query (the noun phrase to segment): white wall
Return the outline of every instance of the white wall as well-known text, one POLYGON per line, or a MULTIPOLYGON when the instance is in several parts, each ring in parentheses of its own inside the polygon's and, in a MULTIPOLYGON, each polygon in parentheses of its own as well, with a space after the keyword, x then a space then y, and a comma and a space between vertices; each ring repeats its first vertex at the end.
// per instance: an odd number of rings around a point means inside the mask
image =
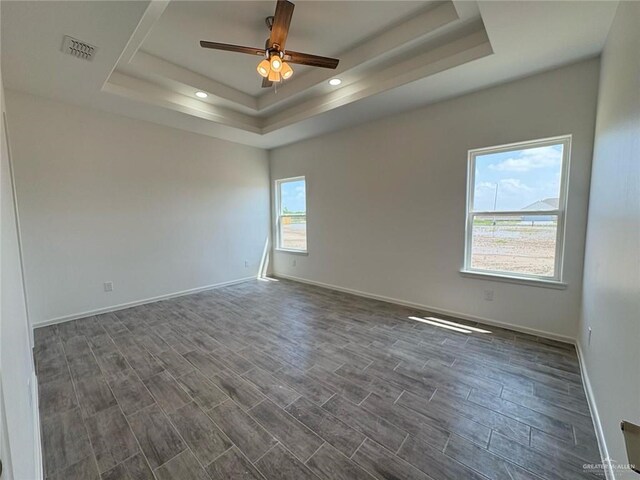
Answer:
POLYGON ((575 338, 579 313, 588 193, 598 78, 598 60, 591 60, 440 103, 429 107, 273 150, 270 155, 272 180, 301 175, 307 176, 308 208, 308 257, 274 252, 274 273, 392 298, 560 336, 575 338), (566 241, 565 272, 566 290, 556 290, 462 277, 458 272, 463 263, 467 156, 468 149, 548 137, 573 133, 566 241), (494 301, 484 301, 484 289, 494 289, 494 301), (291 266, 294 257, 298 266, 291 266))
POLYGON ((29 95, 7 91, 7 107, 12 139, 18 206, 20 214, 29 312, 34 325, 58 318, 256 275, 266 239, 269 235, 269 171, 267 153, 262 150, 128 118, 54 102, 29 95), (102 283, 113 281, 114 291, 106 294, 102 283))
MULTIPOLYGON (((21 480, 37 479, 41 470, 39 462, 39 433, 35 403, 35 379, 30 337, 31 328, 28 321, 23 286, 19 247, 16 224, 16 214, 8 144, 4 121, 0 117, 0 217, 0 378, 1 382, 0 391, 0 422, 7 431, 0 432, 4 467, 3 478, 21 480), (11 457, 5 457, 10 450, 11 457)), ((5 114, 4 97, 0 75, 0 103, 5 114)))
POLYGON ((621 463, 628 463, 619 423, 623 419, 640 424, 640 55, 640 2, 620 2, 603 54, 597 114, 584 273, 584 285, 579 340, 610 457, 621 463), (592 337, 589 345, 588 327, 592 327, 592 337))

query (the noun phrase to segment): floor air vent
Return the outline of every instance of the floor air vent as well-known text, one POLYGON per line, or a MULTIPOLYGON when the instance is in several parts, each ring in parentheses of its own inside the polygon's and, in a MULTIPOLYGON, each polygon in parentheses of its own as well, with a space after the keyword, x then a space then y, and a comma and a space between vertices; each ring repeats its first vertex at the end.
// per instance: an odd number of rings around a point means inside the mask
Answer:
POLYGON ((96 50, 96 47, 76 39, 69 36, 65 36, 62 47, 63 52, 79 58, 91 61, 92 60, 96 50))

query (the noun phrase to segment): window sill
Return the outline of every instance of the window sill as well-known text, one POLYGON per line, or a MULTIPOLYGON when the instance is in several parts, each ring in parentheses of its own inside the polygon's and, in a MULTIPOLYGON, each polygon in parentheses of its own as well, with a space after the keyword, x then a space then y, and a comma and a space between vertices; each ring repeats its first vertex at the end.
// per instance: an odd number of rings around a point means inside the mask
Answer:
POLYGON ((465 277, 474 278, 478 278, 493 281, 518 284, 536 287, 562 290, 566 289, 568 285, 566 283, 553 280, 535 279, 496 274, 465 270, 461 270, 460 274, 465 277))
POLYGON ((291 249, 275 248, 276 252, 293 254, 305 256, 308 256, 308 251, 296 250, 291 249))

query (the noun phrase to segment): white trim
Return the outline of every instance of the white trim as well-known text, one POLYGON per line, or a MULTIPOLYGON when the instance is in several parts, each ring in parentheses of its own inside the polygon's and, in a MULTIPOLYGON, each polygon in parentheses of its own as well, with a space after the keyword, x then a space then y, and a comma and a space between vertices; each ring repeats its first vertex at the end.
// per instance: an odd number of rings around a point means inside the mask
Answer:
MULTIPOLYGON (((280 198, 281 194, 280 192, 282 184, 297 181, 303 181, 305 188, 305 214, 293 214, 288 216, 303 216, 307 217, 307 183, 305 175, 279 179, 276 179, 274 183, 275 207, 274 209, 275 213, 275 220, 274 224, 275 230, 275 236, 274 249, 277 251, 291 253, 296 253, 305 255, 308 254, 308 242, 306 250, 298 249, 284 248, 280 247, 281 242, 280 219, 282 215, 281 212, 280 198)), ((307 243, 308 241, 308 225, 305 221, 305 230, 307 233, 307 243)))
MULTIPOLYGON (((29 339, 30 349, 34 348, 33 326, 31 320, 29 309, 28 292, 27 294, 25 265, 22 241, 22 231, 18 203, 15 178, 9 134, 9 129, 6 111, 2 110, 2 119, 4 126, 5 140, 7 148, 9 172, 12 198, 15 216, 15 224, 20 267, 20 271, 22 287, 22 291, 24 299, 24 306, 27 323, 27 332, 29 339)), ((32 366, 35 367, 32 360, 32 366)))
POLYGON ((246 282, 256 280, 256 276, 251 276, 229 281, 186 290, 162 295, 102 308, 78 313, 64 316, 58 317, 34 324, 34 329, 37 328, 52 325, 86 317, 121 310, 132 307, 146 304, 168 299, 201 292, 214 289, 237 284, 246 282))
POLYGON ((35 371, 33 371, 31 381, 31 392, 32 400, 31 402, 33 414, 34 436, 36 476, 36 479, 40 480, 44 479, 44 477, 41 435, 40 434, 41 429, 40 424, 39 406, 38 387, 38 379, 35 371))
MULTIPOLYGON (((605 437, 596 403, 595 397, 587 370, 580 342, 576 340, 575 345, 579 362, 582 381, 595 430, 601 459, 609 458, 609 455, 605 437)), ((604 472, 607 480, 615 480, 615 475, 610 462, 602 462, 605 466, 604 472)))
POLYGON ((567 283, 533 277, 532 278, 526 277, 497 274, 492 272, 476 270, 466 271, 468 270, 460 270, 460 275, 471 278, 479 278, 491 281, 496 281, 500 282, 526 285, 535 287, 548 288, 562 290, 567 288, 567 283))
POLYGON ((554 333, 530 328, 473 315, 454 311, 389 297, 324 283, 283 274, 274 274, 275 277, 285 279, 347 293, 366 298, 374 299, 388 303, 414 308, 428 312, 456 317, 462 319, 508 329, 524 333, 571 344, 575 344, 575 338, 554 333))
POLYGON ((306 250, 286 249, 284 248, 275 248, 274 250, 279 253, 284 253, 295 254, 299 255, 308 256, 308 251, 306 250))
POLYGON ((470 213, 476 216, 493 216, 497 217, 502 216, 510 217, 517 216, 534 216, 538 215, 543 216, 556 216, 560 215, 560 210, 556 209, 550 209, 546 210, 516 210, 486 211, 475 211, 470 213), (526 212, 526 215, 523 215, 523 212, 526 212))
POLYGON ((27 331, 29 352, 29 366, 31 373, 30 385, 32 390, 29 393, 32 410, 34 453, 34 460, 36 479, 41 480, 44 478, 41 435, 40 424, 38 390, 38 386, 33 353, 34 343, 34 336, 28 304, 28 296, 27 292, 23 250, 20 217, 18 205, 14 168, 12 158, 11 146, 9 136, 9 129, 4 99, 3 97, 1 116, 2 115, 1 121, 3 125, 8 158, 7 159, 9 170, 9 177, 13 207, 15 216, 16 240, 17 242, 24 310, 26 322, 25 327, 27 331))
POLYGON ((558 283, 562 283, 563 276, 567 205, 571 155, 572 134, 558 136, 497 146, 472 149, 468 150, 467 167, 467 184, 465 216, 465 247, 463 259, 463 271, 468 272, 476 272, 503 275, 510 278, 539 279, 558 283), (511 211, 491 212, 475 211, 474 205, 475 195, 475 164, 477 156, 496 153, 502 153, 517 150, 563 144, 558 210, 546 211, 519 211, 515 212, 522 216, 557 215, 556 242, 554 265, 554 277, 547 277, 532 275, 519 275, 515 272, 481 270, 472 268, 471 263, 473 221, 474 216, 480 215, 509 216, 515 213, 511 211))
POLYGON ((551 146, 566 141, 567 139, 571 139, 572 135, 570 134, 565 135, 560 135, 553 137, 549 137, 505 144, 496 146, 485 147, 470 149, 469 153, 477 154, 490 153, 501 153, 523 148, 530 147, 533 143, 542 146, 551 146))

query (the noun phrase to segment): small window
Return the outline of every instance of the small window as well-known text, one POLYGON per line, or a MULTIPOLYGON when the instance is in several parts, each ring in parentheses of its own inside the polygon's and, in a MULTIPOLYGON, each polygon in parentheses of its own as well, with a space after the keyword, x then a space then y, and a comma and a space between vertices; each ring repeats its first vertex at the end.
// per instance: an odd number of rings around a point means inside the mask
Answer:
POLYGON ((307 252, 306 184, 305 177, 296 177, 276 181, 276 209, 277 249, 281 250, 299 252, 307 252))
POLYGON ((465 266, 463 271, 527 279, 561 282, 562 275, 564 230, 571 136, 555 138, 497 147, 477 149, 469 151, 465 266))

